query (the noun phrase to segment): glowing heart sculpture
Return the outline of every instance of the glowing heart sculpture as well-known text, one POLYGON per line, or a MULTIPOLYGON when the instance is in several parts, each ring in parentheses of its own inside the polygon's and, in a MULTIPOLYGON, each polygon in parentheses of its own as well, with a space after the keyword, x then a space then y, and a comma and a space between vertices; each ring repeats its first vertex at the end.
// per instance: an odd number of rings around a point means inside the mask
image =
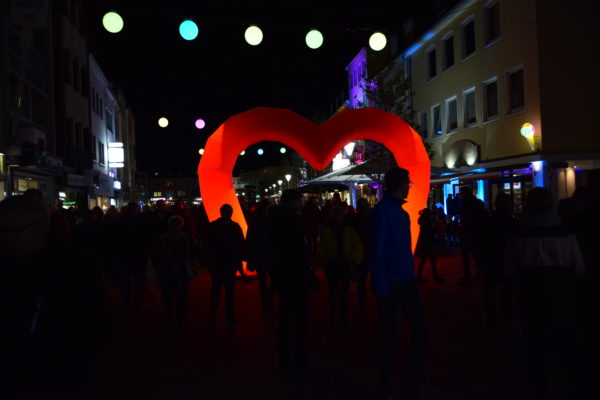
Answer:
POLYGON ((232 219, 241 225, 245 235, 247 228, 247 224, 233 186, 232 170, 240 153, 250 145, 263 141, 276 141, 293 148, 315 169, 322 170, 329 164, 337 152, 349 142, 364 139, 376 141, 386 146, 393 154, 399 166, 408 170, 413 183, 404 208, 411 216, 411 231, 414 249, 419 230, 418 219, 418 211, 426 206, 430 182, 430 161, 422 141, 418 134, 400 117, 376 108, 365 108, 345 110, 318 126, 288 109, 258 107, 228 118, 208 139, 198 170, 201 197, 210 221, 220 217, 219 209, 225 203, 230 204, 234 210, 232 219))

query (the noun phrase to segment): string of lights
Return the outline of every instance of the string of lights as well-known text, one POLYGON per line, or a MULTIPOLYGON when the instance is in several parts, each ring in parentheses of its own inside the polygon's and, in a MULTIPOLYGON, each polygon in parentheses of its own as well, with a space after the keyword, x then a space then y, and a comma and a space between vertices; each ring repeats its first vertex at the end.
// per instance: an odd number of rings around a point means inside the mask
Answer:
MULTIPOLYGON (((116 34, 122 31, 125 26, 125 22, 119 13, 115 11, 109 11, 103 16, 102 23, 104 28, 108 33, 116 34)), ((356 31, 371 31, 372 33, 369 38, 368 43, 369 47, 374 51, 380 51, 384 49, 387 43, 387 36, 380 30, 376 30, 369 28, 357 27, 359 28, 346 28, 347 31, 351 30, 356 31)), ((313 27, 309 27, 305 37, 305 42, 308 47, 315 50, 321 47, 325 39, 322 31, 327 30, 336 29, 331 27, 323 27, 317 28, 313 27)), ((252 46, 257 46, 262 43, 264 36, 263 31, 258 24, 249 23, 244 32, 244 37, 247 43, 252 46)), ((185 40, 189 41, 197 39, 199 32, 198 25, 191 19, 184 19, 179 25, 179 34, 185 40)), ((288 29, 291 26, 287 25, 288 29)))

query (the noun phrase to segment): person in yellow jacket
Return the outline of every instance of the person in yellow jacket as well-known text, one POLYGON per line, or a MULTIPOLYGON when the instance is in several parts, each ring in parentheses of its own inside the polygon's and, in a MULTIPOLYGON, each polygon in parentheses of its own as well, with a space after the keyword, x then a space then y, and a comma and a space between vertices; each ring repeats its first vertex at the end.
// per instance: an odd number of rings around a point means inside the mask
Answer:
POLYGON ((351 280, 356 280, 357 265, 363 260, 363 248, 359 237, 355 230, 345 222, 345 212, 341 206, 335 206, 332 210, 332 222, 322 229, 319 240, 319 261, 324 270, 328 282, 330 305, 330 316, 332 321, 336 319, 337 304, 339 299, 340 309, 340 317, 342 324, 347 324, 348 293, 351 280))

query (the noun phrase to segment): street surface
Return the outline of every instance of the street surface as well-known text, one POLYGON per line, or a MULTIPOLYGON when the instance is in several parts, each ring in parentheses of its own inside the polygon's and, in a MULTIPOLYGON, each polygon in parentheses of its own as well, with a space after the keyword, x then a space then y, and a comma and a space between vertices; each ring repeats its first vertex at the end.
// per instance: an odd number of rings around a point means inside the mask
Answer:
MULTIPOLYGON (((237 325, 232 328, 227 326, 222 307, 215 322, 209 319, 209 300, 210 278, 205 269, 201 269, 201 275, 192 282, 186 325, 181 330, 164 320, 158 289, 150 284, 142 312, 118 311, 118 337, 104 354, 97 368, 93 392, 96 399, 369 399, 375 397, 377 378, 377 317, 374 299, 370 291, 367 297, 369 314, 361 318, 357 313, 355 288, 351 287, 350 324, 345 327, 329 320, 327 289, 322 271, 318 271, 322 285, 321 292, 312 295, 310 326, 310 360, 315 366, 315 371, 307 377, 287 380, 280 377, 275 368, 276 315, 263 315, 259 305, 257 280, 237 281, 235 305, 237 325)), ((420 284, 429 322, 431 339, 426 362, 424 399, 527 399, 523 357, 518 325, 514 322, 513 335, 494 335, 487 332, 484 325, 481 280, 459 285, 462 274, 459 255, 453 253, 439 257, 439 271, 446 281, 439 283, 431 280, 420 284)), ((559 371, 553 371, 553 398, 564 398, 564 381, 559 371)), ((110 287, 117 310, 120 298, 117 287, 110 287)), ((425 268, 425 278, 431 278, 428 263, 425 268)), ((406 335, 401 338, 401 352, 405 347, 406 335)))

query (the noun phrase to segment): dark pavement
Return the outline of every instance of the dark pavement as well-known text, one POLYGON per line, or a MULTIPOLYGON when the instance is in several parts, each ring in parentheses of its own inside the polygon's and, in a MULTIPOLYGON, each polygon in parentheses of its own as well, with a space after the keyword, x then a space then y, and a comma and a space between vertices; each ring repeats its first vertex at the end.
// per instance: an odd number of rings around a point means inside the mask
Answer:
MULTIPOLYGON (((275 368, 276 316, 263 314, 259 306, 257 280, 237 281, 235 305, 237 326, 227 327, 222 307, 215 322, 209 319, 209 298, 210 278, 204 269, 201 275, 192 282, 186 325, 181 329, 165 321, 158 290, 150 282, 142 312, 118 311, 118 337, 104 353, 95 375, 93 393, 95 399, 370 399, 375 397, 377 380, 377 315, 372 292, 367 296, 369 315, 363 318, 358 315, 355 287, 351 287, 350 325, 345 327, 329 320, 326 284, 321 270, 322 291, 312 295, 310 326, 310 359, 316 370, 308 376, 290 380, 279 377, 275 368)), ((479 281, 461 285, 462 271, 458 255, 448 254, 439 258, 439 269, 446 282, 425 282, 420 284, 429 322, 431 338, 426 361, 424 399, 527 399, 522 352, 518 324, 514 324, 512 335, 493 335, 486 332, 483 316, 482 294, 483 284, 479 281)), ((563 377, 557 369, 552 376, 554 399, 565 398, 563 377)), ((116 310, 121 302, 116 288, 111 288, 116 310)), ((430 269, 427 263, 425 277, 430 278, 430 269)), ((406 335, 399 339, 405 345, 406 335)))

